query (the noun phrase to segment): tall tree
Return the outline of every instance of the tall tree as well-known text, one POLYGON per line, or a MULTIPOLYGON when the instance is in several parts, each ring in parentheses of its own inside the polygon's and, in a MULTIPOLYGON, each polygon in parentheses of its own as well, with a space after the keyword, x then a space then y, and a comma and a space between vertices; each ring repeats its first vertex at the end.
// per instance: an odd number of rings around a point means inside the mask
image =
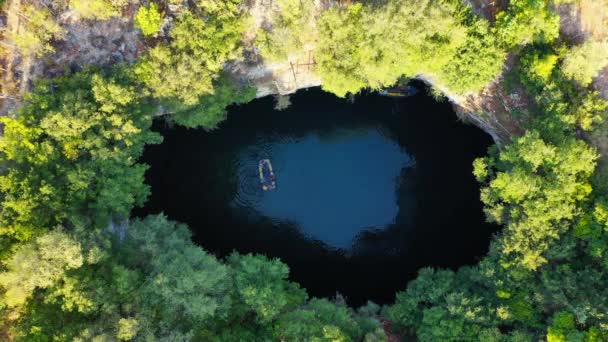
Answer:
POLYGON ((143 204, 149 189, 142 181, 146 167, 136 162, 146 143, 160 142, 158 134, 150 132, 152 107, 146 105, 128 79, 125 70, 119 70, 116 77, 103 75, 92 71, 82 72, 49 82, 43 80, 29 97, 28 103, 19 113, 17 118, 3 117, 4 135, 0 141, 0 161, 10 167, 6 173, 0 176, 0 184, 2 207, 0 219, 3 253, 10 253, 9 245, 14 242, 26 241, 43 231, 65 223, 75 226, 106 226, 111 217, 127 217, 132 207, 143 204))
POLYGON ((215 6, 211 3, 201 2, 195 10, 183 12, 176 20, 174 26, 170 31, 171 43, 167 46, 159 45, 149 50, 149 54, 140 60, 135 68, 135 72, 138 77, 150 90, 154 96, 161 99, 176 102, 184 109, 197 104, 201 96, 213 94, 213 82, 219 75, 225 62, 239 55, 243 28, 243 22, 239 8, 235 6, 215 6))
POLYGON ((595 76, 608 64, 608 41, 598 41, 588 40, 581 45, 573 47, 566 55, 562 67, 564 74, 570 78, 575 80, 585 87, 590 84, 595 76))
POLYGON ((502 152, 476 163, 475 174, 478 180, 486 184, 481 191, 481 197, 486 206, 485 212, 489 220, 506 224, 505 231, 499 240, 503 254, 516 264, 533 271, 547 262, 543 254, 550 247, 551 243, 559 238, 579 212, 578 205, 591 194, 590 178, 595 168, 595 162, 598 157, 597 152, 580 140, 570 139, 558 146, 554 146, 543 141, 538 132, 531 132, 517 139, 502 152))
POLYGON ((135 20, 134 25, 139 28, 144 36, 150 36, 156 34, 160 29, 163 23, 163 19, 161 14, 156 4, 151 2, 148 6, 144 6, 140 7, 134 19, 135 20))
POLYGON ((534 43, 549 43, 559 36, 559 16, 549 8, 549 2, 544 0, 510 0, 508 9, 499 13, 496 18, 496 32, 500 40, 508 47, 512 47, 534 43))
POLYGON ((3 32, 14 44, 20 51, 23 55, 35 55, 40 56, 55 51, 50 43, 51 40, 60 38, 64 35, 64 30, 60 25, 56 23, 49 10, 44 7, 39 8, 31 4, 20 4, 17 8, 20 17, 19 30, 15 31, 11 31, 7 30, 3 32))
POLYGON ((495 42, 487 23, 481 19, 461 20, 460 7, 450 2, 427 0, 422 2, 387 1, 383 6, 356 4, 344 7, 335 7, 323 12, 318 21, 320 39, 315 56, 318 63, 318 72, 323 80, 323 88, 339 96, 357 92, 364 87, 375 89, 394 84, 400 76, 413 77, 422 75, 426 78, 445 85, 455 93, 463 93, 480 90, 500 73, 506 53, 495 42))

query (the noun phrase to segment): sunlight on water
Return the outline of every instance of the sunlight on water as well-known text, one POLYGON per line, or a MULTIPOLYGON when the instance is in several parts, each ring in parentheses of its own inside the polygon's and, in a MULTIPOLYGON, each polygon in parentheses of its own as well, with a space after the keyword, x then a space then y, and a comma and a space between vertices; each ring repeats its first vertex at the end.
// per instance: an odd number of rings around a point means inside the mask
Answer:
POLYGON ((315 240, 319 240, 332 247, 348 249, 361 230, 380 229, 393 223, 398 212, 397 195, 399 176, 403 168, 415 166, 415 160, 395 142, 373 127, 361 127, 356 129, 340 130, 324 135, 313 133, 297 140, 289 137, 272 137, 258 140, 255 145, 246 147, 238 154, 235 164, 237 179, 237 192, 232 202, 234 208, 255 210, 259 214, 277 221, 285 221, 293 223, 306 235, 315 240), (270 158, 277 178, 277 188, 273 191, 263 191, 258 179, 257 162, 263 158, 270 158))

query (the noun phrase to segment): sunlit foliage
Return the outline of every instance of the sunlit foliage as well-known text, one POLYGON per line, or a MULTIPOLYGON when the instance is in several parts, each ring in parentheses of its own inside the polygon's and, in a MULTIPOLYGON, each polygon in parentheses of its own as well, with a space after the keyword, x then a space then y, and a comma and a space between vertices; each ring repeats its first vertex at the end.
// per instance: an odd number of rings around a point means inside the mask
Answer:
POLYGON ((122 9, 128 4, 128 0, 69 0, 70 7, 81 16, 86 19, 93 19, 106 20, 112 17, 120 15, 122 9))
POLYGON ((144 36, 148 36, 156 34, 160 29, 163 23, 163 19, 161 14, 158 9, 157 5, 151 2, 149 6, 144 6, 140 7, 134 19, 135 20, 134 25, 139 28, 144 36))
POLYGON ((31 4, 22 4, 18 6, 18 13, 23 20, 19 21, 20 29, 16 31, 3 30, 3 33, 19 50, 22 54, 27 55, 33 54, 40 56, 55 51, 49 41, 53 39, 61 38, 64 33, 64 29, 54 21, 49 10, 43 7, 38 8, 31 4))
POLYGON ((510 47, 535 43, 549 43, 559 36, 559 16, 550 9, 549 2, 545 0, 510 0, 508 9, 498 14, 496 20, 496 29, 499 39, 505 44, 510 47))
POLYGON ((357 92, 363 87, 378 88, 394 84, 400 76, 410 77, 421 76, 443 84, 456 93, 463 93, 480 90, 500 73, 506 54, 492 36, 487 22, 477 18, 468 26, 464 24, 458 7, 447 2, 430 0, 421 2, 388 1, 382 8, 357 4, 345 8, 335 7, 323 12, 318 22, 320 38, 316 58, 319 64, 318 71, 323 80, 323 88, 340 96, 357 92))
POLYGON ((562 66, 564 74, 570 78, 575 80, 584 86, 589 85, 593 79, 604 67, 608 65, 608 41, 602 42, 590 40, 582 44, 571 49, 567 54, 562 66))
POLYGON ((268 22, 263 24, 258 33, 256 39, 256 45, 260 50, 262 57, 269 62, 278 61, 285 61, 289 58, 305 57, 305 52, 313 50, 315 48, 318 37, 317 27, 315 23, 315 4, 313 0, 278 0, 271 14, 272 22, 268 22))
POLYGON ((212 6, 212 3, 202 2, 199 10, 205 13, 218 15, 205 17, 197 15, 198 11, 185 11, 178 17, 170 33, 171 39, 170 45, 159 45, 151 49, 148 55, 138 62, 135 72, 138 77, 150 90, 153 96, 164 100, 173 101, 177 100, 187 106, 192 106, 198 103, 199 97, 213 93, 213 81, 218 77, 223 65, 227 60, 238 56, 243 24, 238 7, 232 6, 212 6))
POLYGON ((556 141, 562 140, 564 134, 571 134, 577 126, 587 131, 592 130, 605 120, 607 114, 608 102, 600 97, 597 92, 582 89, 573 81, 569 80, 558 66, 560 61, 557 53, 547 46, 541 46, 528 49, 523 52, 518 66, 520 81, 534 98, 541 112, 534 116, 530 123, 531 127, 542 131, 546 138, 556 141))
MULTIPOLYGON (((143 181, 146 166, 137 162, 145 145, 162 140, 150 128, 153 115, 160 114, 185 127, 216 128, 226 117, 226 106, 251 101, 256 91, 245 81, 223 73, 226 63, 239 57, 246 20, 241 0, 170 0, 141 6, 134 20, 145 36, 158 34, 166 14, 168 35, 147 39, 153 45, 136 65, 104 70, 88 70, 37 83, 20 110, 0 119, 4 134, 0 139, 0 336, 19 341, 153 341, 383 341, 387 338, 378 317, 388 318, 395 333, 421 341, 608 341, 608 202, 604 176, 594 169, 600 155, 581 138, 604 135, 608 104, 589 84, 608 62, 606 42, 590 41, 570 48, 562 44, 555 4, 577 1, 511 0, 492 23, 478 16, 466 3, 453 0, 354 2, 334 4, 321 11, 313 1, 278 0, 254 42, 265 60, 281 63, 313 51, 324 89, 342 97, 365 88, 379 89, 402 78, 421 77, 461 96, 479 91, 500 75, 508 51, 516 63, 511 73, 533 102, 521 125, 525 132, 473 162, 473 173, 480 183, 487 219, 505 226, 492 241, 488 254, 477 265, 452 271, 425 268, 384 310, 372 303, 354 311, 340 299, 309 299, 304 289, 288 280, 289 268, 280 261, 257 255, 232 254, 222 261, 193 244, 187 227, 169 221, 162 215, 128 221, 131 209, 143 203, 149 191, 143 181)), ((24 19, 19 33, 3 32, 20 53, 39 56, 53 51, 50 41, 61 37, 64 32, 47 7, 22 4, 18 14, 24 19)), ((84 19, 107 20, 122 13, 126 0, 71 0, 65 4, 84 19)))
POLYGON ((249 102, 255 97, 256 93, 255 88, 248 86, 239 86, 231 79, 227 75, 223 75, 213 82, 213 93, 211 94, 202 96, 197 105, 180 110, 180 104, 174 104, 176 112, 169 115, 170 119, 180 125, 193 128, 200 127, 207 129, 215 129, 227 116, 227 107, 232 104, 237 104, 249 102))
POLYGON ((481 191, 481 196, 488 219, 506 225, 503 235, 499 240, 505 258, 512 256, 515 263, 534 271, 547 261, 543 254, 560 235, 569 228, 569 223, 577 214, 577 205, 588 197, 592 190, 589 179, 594 170, 597 153, 580 140, 570 139, 557 146, 545 143, 537 132, 531 132, 516 140, 497 156, 491 156, 483 163, 476 163, 478 180, 487 184, 481 191))
POLYGON ((0 273, 0 285, 5 288, 4 303, 11 308, 23 306, 36 288, 48 288, 68 270, 80 267, 83 263, 83 257, 80 244, 61 231, 53 231, 39 237, 20 248, 18 252, 7 261, 7 271, 0 273))
POLYGON ((502 48, 485 20, 477 19, 468 27, 467 40, 459 48, 455 53, 453 60, 445 65, 441 72, 438 72, 439 82, 444 83, 450 90, 458 93, 462 93, 478 91, 484 88, 491 81, 497 78, 502 71, 507 52, 502 48))
POLYGON ((4 135, 0 140, 0 159, 3 164, 11 166, 0 178, 1 201, 0 221, 3 253, 8 253, 12 242, 29 240, 38 233, 69 221, 73 225, 106 225, 112 216, 127 217, 132 207, 142 204, 148 193, 148 187, 142 183, 146 167, 136 162, 145 144, 159 142, 161 137, 147 130, 151 123, 151 108, 138 100, 138 93, 125 76, 107 76, 94 72, 83 72, 49 82, 41 82, 28 99, 28 103, 19 113, 18 119, 3 117, 4 135))

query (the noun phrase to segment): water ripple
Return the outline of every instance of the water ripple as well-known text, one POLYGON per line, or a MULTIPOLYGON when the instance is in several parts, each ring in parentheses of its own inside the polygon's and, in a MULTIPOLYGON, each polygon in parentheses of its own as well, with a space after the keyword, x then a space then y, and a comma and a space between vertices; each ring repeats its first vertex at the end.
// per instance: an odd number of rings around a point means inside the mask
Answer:
POLYGON ((276 223, 293 222, 303 235, 313 240, 323 241, 327 246, 336 249, 349 250, 360 231, 373 227, 380 229, 393 223, 399 209, 396 196, 401 169, 415 166, 414 159, 390 138, 390 133, 381 126, 372 125, 368 126, 312 133, 300 138, 288 134, 280 135, 275 133, 256 136, 255 143, 242 149, 233 160, 233 165, 237 186, 231 206, 251 218, 251 212, 257 212, 257 218, 264 217, 276 223), (270 191, 262 191, 259 181, 258 160, 271 159, 277 178, 277 189, 270 191))

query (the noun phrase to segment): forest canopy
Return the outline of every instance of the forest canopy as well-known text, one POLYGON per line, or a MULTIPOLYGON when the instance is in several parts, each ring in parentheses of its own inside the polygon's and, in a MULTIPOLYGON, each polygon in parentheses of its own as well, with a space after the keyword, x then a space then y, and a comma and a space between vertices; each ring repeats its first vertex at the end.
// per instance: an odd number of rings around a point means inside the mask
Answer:
MULTIPOLYGON (((406 340, 435 341, 608 341, 608 173, 600 144, 606 137, 608 103, 593 86, 597 76, 608 64, 608 47, 603 40, 572 41, 561 36, 558 6, 577 1, 512 0, 488 19, 462 0, 339 2, 321 8, 315 0, 277 0, 261 24, 240 0, 146 1, 139 4, 110 0, 77 0, 57 3, 91 25, 130 16, 146 49, 137 61, 109 66, 67 68, 61 76, 37 79, 17 110, 0 118, 3 131, 0 141, 0 339, 22 341, 140 341, 144 340, 199 341, 385 341, 387 331, 406 340), (247 54, 255 54, 266 65, 286 63, 314 51, 315 72, 325 90, 343 98, 365 89, 381 89, 404 79, 421 78, 456 98, 475 95, 495 83, 518 87, 530 103, 524 112, 511 112, 521 129, 473 163, 487 219, 504 226, 491 242, 488 254, 476 265, 453 270, 424 269, 396 295, 395 303, 382 307, 371 302, 355 310, 341 298, 310 298, 304 289, 289 280, 289 267, 278 259, 235 253, 220 259, 193 244, 188 228, 161 215, 131 219, 131 209, 143 205, 150 191, 143 179, 147 166, 138 161, 146 145, 161 143, 162 137, 150 129, 155 116, 189 128, 215 129, 226 119, 228 106, 247 102, 257 96, 256 86, 234 73, 234 63, 245 63, 247 54)), ((4 32, 14 51, 39 57, 51 55, 68 27, 43 3, 23 5, 17 9, 25 20, 20 33, 4 32)))
POLYGON ((428 0, 419 2, 388 1, 386 5, 381 7, 366 6, 358 4, 345 8, 335 7, 323 12, 319 19, 319 39, 316 57, 319 63, 319 72, 323 81, 323 89, 344 97, 348 93, 356 93, 362 88, 378 89, 393 84, 401 77, 414 77, 420 75, 434 79, 456 92, 478 91, 498 75, 501 69, 506 53, 497 46, 487 24, 476 18, 466 24, 462 22, 472 13, 462 12, 458 6, 449 2, 428 0))

